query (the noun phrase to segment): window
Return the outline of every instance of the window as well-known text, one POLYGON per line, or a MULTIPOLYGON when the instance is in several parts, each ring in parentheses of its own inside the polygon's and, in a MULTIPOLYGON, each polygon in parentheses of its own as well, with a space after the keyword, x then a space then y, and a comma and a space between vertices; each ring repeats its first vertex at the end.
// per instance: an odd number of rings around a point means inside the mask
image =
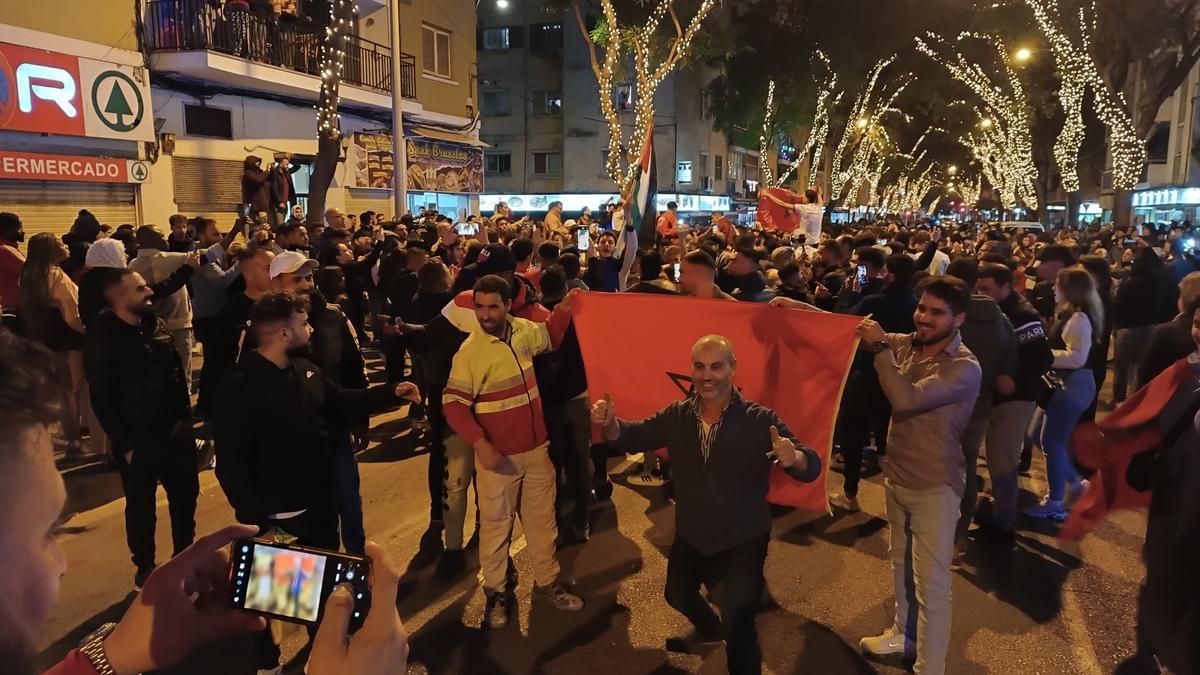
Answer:
POLYGON ((1147 159, 1148 163, 1166 164, 1167 160, 1171 125, 1169 121, 1163 121, 1156 123, 1153 131, 1147 143, 1147 159))
POLYGON ((633 84, 628 83, 619 84, 614 93, 614 105, 619 112, 633 112, 635 104, 635 92, 633 84))
POLYGON ((545 56, 561 56, 563 41, 562 23, 543 23, 530 25, 529 43, 531 52, 545 56))
POLYGON ((724 178, 723 156, 717 154, 714 158, 714 180, 723 182, 724 178))
POLYGON ((701 152, 699 155, 699 173, 702 179, 708 177, 708 153, 701 152))
POLYGON ((423 72, 439 77, 451 79, 450 50, 451 34, 444 30, 428 25, 423 25, 423 72))
POLYGON ((511 114, 511 92, 506 89, 483 90, 481 99, 482 107, 482 114, 489 116, 501 116, 511 114))
POLYGON ((561 115, 562 103, 561 91, 551 90, 541 90, 535 89, 530 91, 530 114, 535 115, 561 115))
POLYGON ((482 30, 482 49, 491 51, 494 50, 508 50, 510 47, 510 33, 509 28, 505 27, 499 28, 486 28, 482 30))
POLYGON ((184 121, 185 131, 188 135, 205 136, 227 139, 233 139, 231 114, 230 110, 197 105, 184 104, 184 121))
POLYGON ((701 91, 699 99, 699 115, 700 119, 708 119, 710 111, 707 92, 701 91))
POLYGON ((557 175, 561 174, 562 166, 561 164, 562 160, 561 153, 557 152, 532 152, 532 175, 537 176, 544 176, 557 175))
POLYGON ((485 155, 485 172, 488 174, 511 174, 511 153, 489 153, 485 155))

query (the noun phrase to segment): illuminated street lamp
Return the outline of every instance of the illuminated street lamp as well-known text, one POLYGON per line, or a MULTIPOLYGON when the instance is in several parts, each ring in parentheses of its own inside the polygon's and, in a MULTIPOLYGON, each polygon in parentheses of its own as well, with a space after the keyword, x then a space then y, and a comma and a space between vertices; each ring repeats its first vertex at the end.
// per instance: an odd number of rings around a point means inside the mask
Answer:
POLYGON ((861 130, 866 128, 869 124, 869 120, 865 117, 861 117, 856 120, 856 127, 861 130))
POLYGON ((496 5, 498 9, 507 9, 509 5, 509 0, 496 0, 496 5))
POLYGON ((1022 47, 1017 50, 1014 55, 1015 60, 1020 63, 1024 63, 1028 61, 1032 58, 1032 51, 1028 48, 1022 47))
POLYGON ((990 118, 983 118, 981 121, 981 125, 984 129, 988 129, 992 126, 993 122, 990 118))

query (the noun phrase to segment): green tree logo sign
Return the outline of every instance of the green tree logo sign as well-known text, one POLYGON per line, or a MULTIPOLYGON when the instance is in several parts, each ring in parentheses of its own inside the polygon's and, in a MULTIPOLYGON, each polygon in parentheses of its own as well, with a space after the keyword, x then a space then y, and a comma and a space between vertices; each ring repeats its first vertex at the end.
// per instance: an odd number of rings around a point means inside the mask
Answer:
POLYGON ((140 125, 144 111, 144 102, 138 85, 125 73, 115 70, 109 70, 99 74, 94 81, 91 92, 92 105, 101 122, 114 131, 124 133, 132 131, 140 125))

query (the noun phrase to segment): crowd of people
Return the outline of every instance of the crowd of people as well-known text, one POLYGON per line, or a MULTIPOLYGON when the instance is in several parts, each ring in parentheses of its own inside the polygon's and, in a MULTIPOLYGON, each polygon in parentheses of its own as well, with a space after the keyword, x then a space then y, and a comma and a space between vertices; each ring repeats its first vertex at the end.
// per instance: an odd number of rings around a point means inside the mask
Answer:
MULTIPOLYGON (((557 201, 540 220, 517 215, 504 203, 457 221, 431 210, 390 220, 369 211, 353 217, 331 207, 315 225, 295 202, 284 163, 264 171, 247 158, 248 213, 227 224, 206 216, 172 216, 168 232, 155 225, 108 227, 83 210, 66 236, 39 232, 26 242, 19 214, 0 213, 0 304, 4 309, 0 442, 14 446, 3 480, 47 515, 25 581, 42 592, 17 634, 29 638, 52 606, 62 560, 52 537, 63 490, 51 467, 52 444, 69 456, 104 456, 120 470, 135 586, 144 594, 213 570, 218 548, 246 532, 369 556, 378 563, 375 585, 395 584, 393 568, 364 531, 355 451, 367 446, 370 415, 403 404, 428 451, 429 521, 444 541, 435 576, 448 581, 464 571, 469 487, 475 486, 485 628, 502 629, 511 619, 518 579, 508 551, 514 519, 520 517, 533 570, 533 599, 571 613, 587 601, 561 578, 556 549, 589 541, 593 505, 611 496, 607 456, 642 452, 641 484, 664 485, 676 507, 676 538, 669 555, 665 599, 696 627, 673 648, 725 641, 731 673, 759 673, 762 660, 754 625, 771 527, 766 500, 769 468, 778 463, 794 481, 820 477, 824 457, 793 436, 774 412, 742 397, 734 386, 735 348, 716 326, 692 348, 692 392, 644 421, 621 420, 610 397, 591 400, 571 307, 579 291, 690 296, 860 316, 859 345, 842 398, 832 458, 844 477, 829 499, 838 512, 856 512, 864 465, 882 464, 896 607, 892 626, 859 644, 866 654, 910 657, 918 674, 943 674, 952 621, 950 578, 970 546, 1013 546, 1019 516, 1062 523, 1089 484, 1072 456, 1071 433, 1186 358, 1193 381, 1200 376, 1200 262, 1191 225, 1010 230, 982 223, 950 227, 885 220, 822 225, 818 193, 806 195, 794 233, 734 225, 722 212, 684 221, 671 203, 646 242, 620 202, 568 219, 557 201), (214 465, 217 478, 244 529, 225 530, 193 543, 199 471, 214 465), (162 484, 168 498, 174 557, 156 568, 154 490, 162 484), (1035 504, 1019 505, 1019 484, 1036 448, 1046 455, 1046 494, 1035 504), (385 384, 371 385, 364 355, 371 347, 383 356, 385 384), (719 618, 698 589, 719 579, 719 618), (1112 397, 1100 396, 1112 352, 1112 397), (986 499, 977 467, 982 454, 987 470, 986 499), (670 462, 649 451, 666 447, 670 462)), ((162 610, 188 622, 190 601, 140 602, 97 643, 144 668, 163 664, 218 633, 254 629, 259 672, 278 672, 280 648, 260 621, 223 615, 170 650, 150 650, 136 634, 162 610)), ((385 672, 407 653, 399 617, 375 607, 364 629, 380 640, 344 642, 346 613, 332 613, 342 625, 317 630, 310 664, 320 672, 345 672, 337 659, 369 660, 366 649, 391 650, 360 672, 385 672), (321 637, 340 629, 343 641, 321 637)), ((1192 387, 1164 421, 1163 448, 1196 441, 1199 397, 1192 387)), ((1195 662, 1194 646, 1147 640, 1140 647, 1167 665, 1195 662)), ((55 672, 80 673, 97 651, 86 644, 55 672)), ((1195 610, 1144 605, 1141 612, 1184 612, 1195 610)))

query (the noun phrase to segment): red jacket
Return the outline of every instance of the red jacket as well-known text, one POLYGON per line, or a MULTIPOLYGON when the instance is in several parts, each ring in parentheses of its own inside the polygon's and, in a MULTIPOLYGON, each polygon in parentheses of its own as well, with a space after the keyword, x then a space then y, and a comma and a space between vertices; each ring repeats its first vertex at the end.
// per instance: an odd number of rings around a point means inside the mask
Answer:
POLYGON ((97 672, 88 659, 81 654, 78 649, 72 649, 63 660, 48 670, 42 675, 97 675, 97 672))

